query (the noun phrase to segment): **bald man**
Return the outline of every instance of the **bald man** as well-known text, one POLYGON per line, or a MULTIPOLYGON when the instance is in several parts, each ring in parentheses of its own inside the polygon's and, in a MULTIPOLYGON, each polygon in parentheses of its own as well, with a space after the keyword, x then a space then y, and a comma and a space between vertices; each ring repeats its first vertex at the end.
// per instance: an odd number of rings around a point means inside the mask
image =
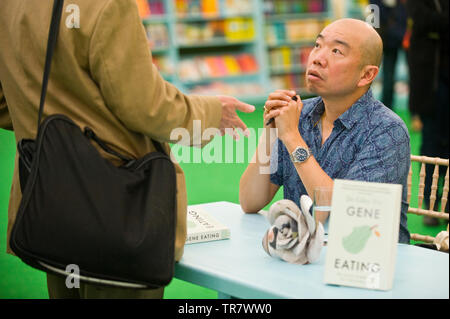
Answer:
MULTIPOLYGON (((408 131, 403 121, 387 107, 373 97, 370 87, 378 73, 382 57, 383 43, 377 32, 369 25, 362 21, 353 19, 340 19, 326 26, 317 37, 314 48, 309 56, 306 73, 306 84, 309 91, 318 97, 302 101, 297 95, 297 101, 293 101, 294 91, 278 90, 270 94, 265 104, 264 123, 265 129, 261 137, 254 157, 241 178, 239 195, 242 208, 246 213, 257 212, 270 203, 279 188, 283 186, 284 198, 290 199, 299 205, 299 196, 306 194, 313 198, 314 189, 323 186, 332 187, 335 178, 363 181, 402 184, 403 191, 399 235, 399 242, 409 243, 410 237, 407 227, 407 178, 410 162, 410 141, 408 131), (268 164, 260 154, 270 155, 270 174, 266 173, 268 164), (269 135, 269 128, 277 128, 278 138, 269 135), (275 118, 271 124, 266 124, 270 118, 275 118)), ((328 213, 324 212, 318 217, 324 223, 328 217, 328 213)))

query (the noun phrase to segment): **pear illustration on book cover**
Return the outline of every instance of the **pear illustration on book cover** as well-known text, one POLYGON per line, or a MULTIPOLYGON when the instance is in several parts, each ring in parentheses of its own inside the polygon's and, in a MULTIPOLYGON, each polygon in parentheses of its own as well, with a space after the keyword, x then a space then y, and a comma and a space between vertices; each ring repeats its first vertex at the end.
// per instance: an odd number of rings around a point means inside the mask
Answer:
POLYGON ((357 254, 361 252, 365 247, 368 240, 374 232, 377 237, 381 237, 380 236, 379 232, 375 230, 371 231, 376 227, 376 225, 371 227, 367 225, 360 226, 354 227, 351 233, 342 239, 342 245, 346 251, 352 254, 357 254))

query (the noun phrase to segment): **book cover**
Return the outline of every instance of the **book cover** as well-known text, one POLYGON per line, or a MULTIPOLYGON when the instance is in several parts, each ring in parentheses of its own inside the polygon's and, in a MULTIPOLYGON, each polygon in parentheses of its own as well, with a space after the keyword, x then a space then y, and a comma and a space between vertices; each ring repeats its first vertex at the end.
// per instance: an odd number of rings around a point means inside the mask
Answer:
POLYGON ((241 70, 239 65, 235 57, 231 55, 224 55, 223 58, 225 65, 229 75, 237 75, 241 73, 241 70))
POLYGON ((151 13, 149 5, 147 1, 148 0, 136 0, 137 2, 138 9, 141 19, 144 19, 149 17, 151 13))
POLYGON ((248 39, 246 38, 245 25, 245 19, 241 18, 227 18, 224 22, 224 31, 226 40, 231 42, 234 41, 242 41, 248 39))
POLYGON ((218 15, 219 13, 218 3, 217 0, 201 0, 201 10, 203 14, 203 16, 207 17, 212 16, 218 15))
POLYGON ((402 186, 395 184, 373 183, 335 179, 334 184, 332 203, 329 224, 329 238, 326 256, 325 273, 324 279, 325 283, 381 290, 388 290, 392 288, 397 250, 401 207, 402 186))
POLYGON ((203 59, 208 70, 207 75, 203 75, 206 77, 220 77, 226 75, 226 68, 222 57, 218 56, 208 56, 203 58, 203 59))
POLYGON ((186 244, 219 240, 226 239, 230 238, 230 229, 226 226, 222 224, 212 217, 209 213, 202 209, 198 208, 194 208, 188 207, 187 216, 187 235, 186 244))
POLYGON ((282 64, 284 67, 289 66, 292 64, 291 57, 291 49, 288 47, 281 47, 280 50, 282 58, 282 64))
POLYGON ((150 1, 149 3, 151 15, 163 15, 165 12, 164 8, 164 4, 162 0, 158 0, 156 1, 150 1))
POLYGON ((240 68, 243 73, 250 73, 257 72, 259 67, 255 58, 253 55, 245 53, 244 53, 237 56, 236 57, 238 63, 240 68))
POLYGON ((216 76, 220 77, 221 76, 226 76, 230 75, 228 73, 227 67, 225 63, 224 58, 223 56, 214 56, 213 59, 215 66, 218 71, 218 73, 216 76))

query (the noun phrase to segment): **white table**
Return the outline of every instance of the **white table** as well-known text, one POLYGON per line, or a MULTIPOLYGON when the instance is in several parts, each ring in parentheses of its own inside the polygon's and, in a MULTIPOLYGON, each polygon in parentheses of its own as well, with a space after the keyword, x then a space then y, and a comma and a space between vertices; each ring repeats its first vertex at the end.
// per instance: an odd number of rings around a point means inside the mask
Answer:
POLYGON ((228 226, 231 231, 231 239, 186 245, 183 257, 176 265, 175 270, 176 278, 219 291, 219 298, 230 296, 241 298, 293 298, 297 299, 314 298, 350 298, 354 299, 369 298, 449 298, 449 254, 411 245, 399 244, 398 248, 393 289, 389 291, 381 291, 331 285, 323 283, 326 247, 322 250, 320 259, 314 264, 296 265, 268 256, 262 248, 262 237, 270 225, 262 214, 245 214, 237 203, 217 202, 190 206, 203 208, 219 221, 228 226))

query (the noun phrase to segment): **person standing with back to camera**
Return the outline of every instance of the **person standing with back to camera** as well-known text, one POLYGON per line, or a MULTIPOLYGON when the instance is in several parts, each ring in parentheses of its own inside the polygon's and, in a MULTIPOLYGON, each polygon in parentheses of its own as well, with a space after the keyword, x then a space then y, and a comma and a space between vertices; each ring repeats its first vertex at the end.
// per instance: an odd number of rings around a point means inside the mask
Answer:
MULTIPOLYGON (((278 90, 270 94, 265 104, 264 123, 273 118, 274 122, 266 126, 253 159, 241 177, 239 193, 240 204, 245 213, 256 213, 270 203, 281 186, 283 186, 284 198, 292 200, 300 207, 300 196, 308 195, 312 198, 316 187, 332 187, 334 178, 374 182, 402 184, 403 189, 399 230, 399 243, 409 243, 410 235, 407 226, 407 179, 410 163, 410 143, 408 131, 405 124, 395 113, 373 97, 370 87, 378 73, 382 57, 383 44, 381 38, 371 25, 357 19, 340 19, 326 26, 317 37, 314 48, 311 52, 307 63, 306 74, 307 89, 318 97, 302 101, 297 94, 297 101, 291 100, 297 93, 289 90, 278 90), (259 159, 259 154, 270 154, 270 174, 264 174, 266 164, 259 159), (278 139, 270 139, 269 128, 276 128, 278 132, 278 139)), ((328 212, 317 218, 323 223, 328 217, 328 212)))
MULTIPOLYGON (((235 111, 252 112, 255 107, 228 96, 205 97, 184 94, 163 79, 153 64, 145 31, 140 18, 135 0, 79 0, 71 2, 79 8, 80 28, 69 28, 64 23, 67 15, 63 14, 49 80, 44 116, 59 113, 69 116, 80 127, 90 126, 97 135, 116 151, 129 157, 138 158, 156 149, 150 138, 164 143, 165 152, 170 153, 169 142, 177 143, 170 138, 172 129, 185 127, 189 132, 193 143, 193 120, 201 120, 202 133, 206 128, 219 128, 223 135, 226 128, 234 128, 232 135, 238 136, 236 129, 246 130, 246 126, 239 118, 235 111)), ((48 33, 52 12, 53 0, 0 0, 0 98, 0 128, 13 130, 17 141, 35 136, 48 33)), ((47 284, 50 298, 162 298, 164 289, 133 289, 110 287, 81 283, 79 289, 67 289, 64 278, 47 274, 47 284)), ((187 195, 184 174, 180 166, 175 162, 177 181, 177 219, 175 249, 175 261, 181 260, 186 236, 187 195)), ((18 171, 18 157, 16 156, 8 214, 7 252, 12 254, 9 244, 9 239, 21 198, 18 171)), ((116 165, 120 164, 117 159, 99 149, 102 156, 116 165)), ((202 140, 203 145, 210 141, 202 140)))

